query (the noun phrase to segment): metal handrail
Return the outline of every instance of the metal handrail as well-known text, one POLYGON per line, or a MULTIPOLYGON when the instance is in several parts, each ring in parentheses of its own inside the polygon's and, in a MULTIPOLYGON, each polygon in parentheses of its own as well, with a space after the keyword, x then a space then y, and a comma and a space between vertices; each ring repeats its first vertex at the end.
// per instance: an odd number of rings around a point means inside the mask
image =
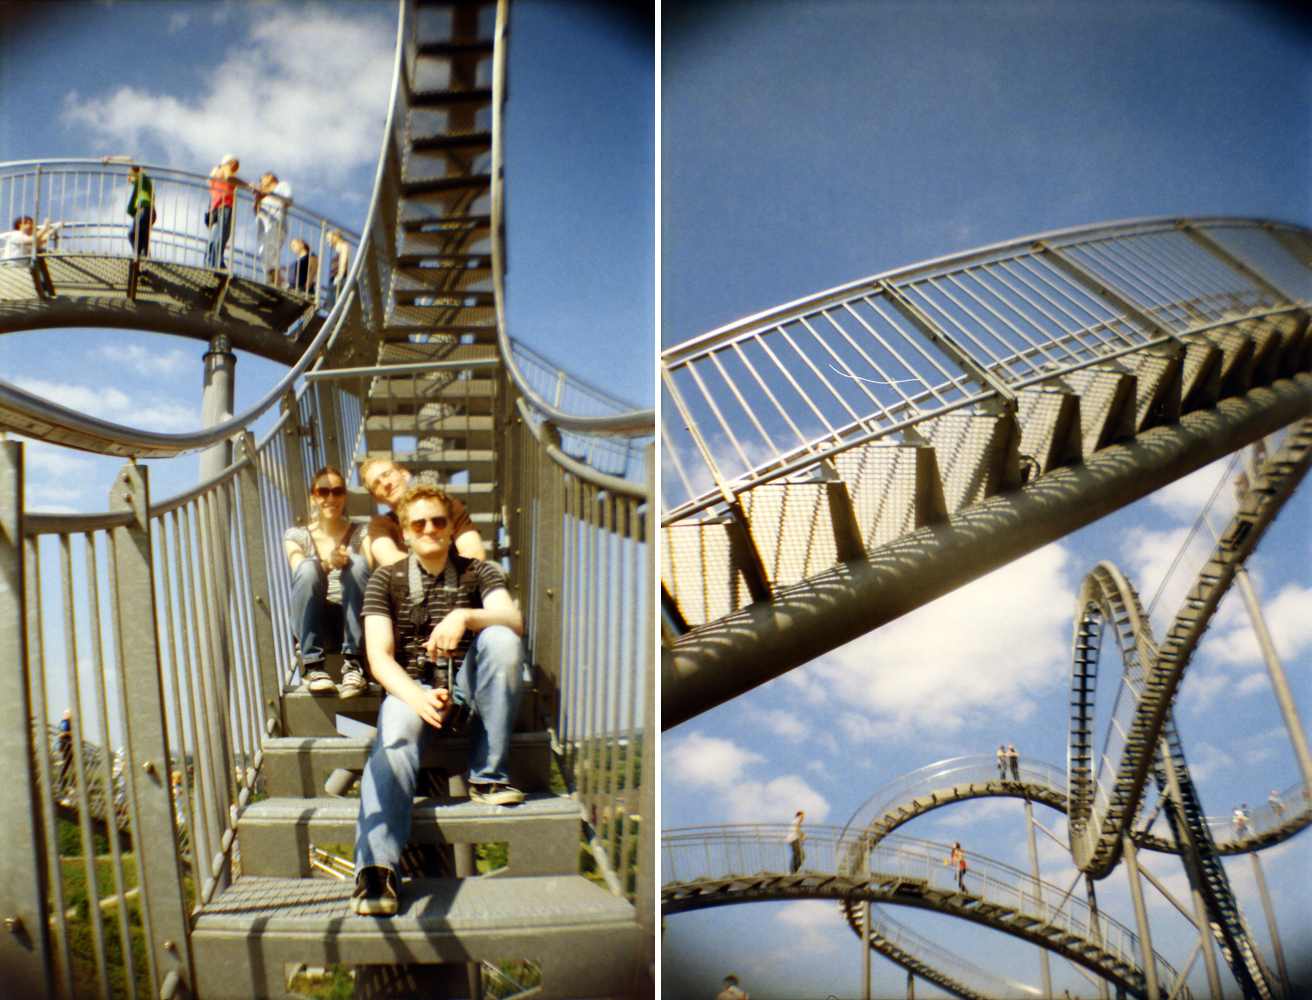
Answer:
POLYGON ((1063 377, 1127 354, 1171 346, 1227 324, 1309 311, 1312 292, 1295 258, 1312 233, 1286 223, 1210 217, 1190 220, 1152 219, 1084 227, 1012 241, 863 279, 738 321, 662 352, 661 370, 668 415, 663 430, 673 489, 681 479, 686 498, 665 501, 667 526, 763 485, 809 469, 840 452, 907 430, 923 421, 994 399, 1011 408, 1017 390, 1059 382, 1063 377), (1179 273, 1169 286, 1159 278, 1164 265, 1179 273), (695 456, 703 463, 690 476, 683 466, 695 456))
MULTIPOLYGON (((996 904, 1039 918, 1053 926, 1096 944, 1106 953, 1142 969, 1143 950, 1138 934, 1076 896, 1068 897, 1064 889, 997 860, 967 850, 967 892, 996 904)), ((779 875, 788 870, 786 835, 788 824, 745 824, 720 827, 698 827, 669 830, 662 832, 663 889, 755 875, 770 875, 780 884, 779 875)), ((952 848, 947 844, 893 834, 873 847, 863 846, 858 838, 844 837, 839 827, 807 827, 805 873, 819 885, 828 876, 846 872, 841 860, 849 856, 860 858, 860 869, 847 874, 859 879, 875 872, 921 881, 928 887, 945 892, 955 891, 956 873, 945 864, 952 848)), ((1152 955, 1159 982, 1175 983, 1176 970, 1159 954, 1152 955)), ((732 901, 733 893, 721 893, 724 902, 732 901)))
POLYGON ((539 417, 561 429, 581 434, 612 434, 641 437, 653 435, 655 426, 655 410, 651 408, 594 416, 583 416, 567 413, 552 405, 533 388, 516 361, 505 310, 504 278, 506 266, 505 262, 504 135, 503 131, 506 70, 506 49, 507 25, 504 5, 498 5, 495 54, 493 71, 491 200, 493 277, 499 349, 507 371, 518 393, 527 399, 539 417))

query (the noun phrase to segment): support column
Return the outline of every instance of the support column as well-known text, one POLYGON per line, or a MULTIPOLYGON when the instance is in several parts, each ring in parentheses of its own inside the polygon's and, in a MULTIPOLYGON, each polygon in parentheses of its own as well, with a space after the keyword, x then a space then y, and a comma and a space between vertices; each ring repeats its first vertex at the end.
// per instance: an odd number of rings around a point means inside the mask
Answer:
MULTIPOLYGON (((236 357, 232 352, 230 339, 225 333, 212 338, 209 351, 204 355, 204 380, 201 409, 202 429, 218 425, 232 416, 234 403, 234 382, 236 357)), ((207 480, 228 466, 232 458, 232 448, 230 442, 223 442, 212 446, 201 453, 200 468, 200 480, 207 480)))
POLYGON ((1296 705, 1282 665, 1272 643, 1269 632, 1245 567, 1241 564, 1237 567, 1235 578, 1252 622, 1254 633, 1259 643, 1277 701, 1297 758, 1305 788, 1312 788, 1312 756, 1306 735, 1297 712, 1296 705))
POLYGON ((863 1000, 871 1000, 871 904, 869 900, 865 900, 862 904, 863 920, 863 1000))
POLYGON ((37 795, 38 784, 34 763, 39 753, 46 753, 46 719, 32 719, 28 687, 27 630, 23 527, 23 443, 0 440, 0 664, 0 700, 15 723, 0 727, 0 768, 14 779, 13 795, 0 813, 0 909, 0 966, 5 972, 5 986, 15 996, 53 996, 56 983, 46 978, 51 958, 46 909, 45 863, 37 795), (26 797, 17 792, 25 784, 26 797))
POLYGON ((1262 869, 1257 851, 1252 851, 1250 855, 1254 868, 1256 880, 1271 934, 1273 949, 1282 984, 1282 991, 1286 996, 1290 995, 1290 984, 1282 948, 1262 869))
MULTIPOLYGON (((1032 805, 1031 799, 1024 799, 1026 817, 1029 851, 1031 863, 1031 872, 1035 882, 1035 901, 1039 910, 1043 910, 1041 880, 1038 862, 1032 805)), ((1047 948, 1039 948, 1042 983, 1044 997, 1052 997, 1052 988, 1048 952, 1047 948)))
POLYGON ((1139 934, 1146 988, 1147 1000, 1160 1000, 1160 994, 1156 976, 1155 961, 1136 857, 1135 847, 1130 837, 1126 834, 1123 838, 1123 857, 1126 865, 1139 934))
MULTIPOLYGON (((1101 925, 1099 919, 1099 913, 1094 880, 1086 875, 1085 880, 1094 943, 1101 948, 1104 944, 1101 925)), ((1108 1000, 1108 988, 1106 979, 1098 977, 1097 985, 1100 1000, 1108 1000)))

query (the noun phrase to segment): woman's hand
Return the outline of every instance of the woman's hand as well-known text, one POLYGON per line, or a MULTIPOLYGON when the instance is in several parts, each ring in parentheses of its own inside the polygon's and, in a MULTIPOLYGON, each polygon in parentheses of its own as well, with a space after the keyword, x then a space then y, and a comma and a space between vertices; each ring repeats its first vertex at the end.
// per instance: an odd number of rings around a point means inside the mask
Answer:
POLYGON ((350 562, 350 554, 347 548, 344 544, 340 544, 333 549, 328 561, 330 568, 340 569, 346 567, 350 562))

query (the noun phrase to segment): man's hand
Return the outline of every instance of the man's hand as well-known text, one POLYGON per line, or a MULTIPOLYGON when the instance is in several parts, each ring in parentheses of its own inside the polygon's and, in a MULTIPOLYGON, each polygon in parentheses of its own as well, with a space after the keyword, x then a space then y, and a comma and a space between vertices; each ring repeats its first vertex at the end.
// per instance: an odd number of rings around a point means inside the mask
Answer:
POLYGON ((404 698, 407 702, 426 723, 438 729, 442 728, 444 720, 454 706, 450 691, 445 688, 425 688, 412 684, 404 698))
POLYGON ((440 656, 449 658, 455 651, 467 628, 468 609, 458 608, 453 610, 439 622, 424 645, 429 657, 435 659, 440 656))

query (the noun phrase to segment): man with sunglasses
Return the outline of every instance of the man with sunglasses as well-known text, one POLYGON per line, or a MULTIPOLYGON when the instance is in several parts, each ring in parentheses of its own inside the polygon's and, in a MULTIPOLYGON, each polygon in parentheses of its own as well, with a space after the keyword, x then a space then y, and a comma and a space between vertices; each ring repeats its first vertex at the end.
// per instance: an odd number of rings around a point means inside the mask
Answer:
MULTIPOLYGON (((388 513, 376 515, 369 524, 366 554, 371 568, 392 565, 406 557, 406 543, 394 509, 412 484, 411 473, 388 458, 376 457, 365 461, 360 468, 360 481, 377 503, 386 505, 391 509, 388 513)), ((463 504, 452 498, 448 498, 452 534, 456 551, 465 558, 485 560, 486 554, 481 537, 463 504)), ((415 482, 426 483, 426 474, 421 473, 415 482)))
POLYGON ((363 610, 366 647, 371 672, 387 693, 377 717, 377 738, 362 778, 355 850, 357 881, 353 899, 356 914, 387 916, 398 911, 396 867, 408 833, 419 766, 426 745, 439 731, 450 730, 464 713, 469 712, 469 794, 472 801, 494 806, 519 804, 525 796, 508 782, 510 738, 521 692, 524 660, 521 617, 496 564, 467 558, 452 550, 451 500, 441 489, 421 484, 410 489, 399 499, 396 510, 410 556, 375 572, 368 583, 363 610))

